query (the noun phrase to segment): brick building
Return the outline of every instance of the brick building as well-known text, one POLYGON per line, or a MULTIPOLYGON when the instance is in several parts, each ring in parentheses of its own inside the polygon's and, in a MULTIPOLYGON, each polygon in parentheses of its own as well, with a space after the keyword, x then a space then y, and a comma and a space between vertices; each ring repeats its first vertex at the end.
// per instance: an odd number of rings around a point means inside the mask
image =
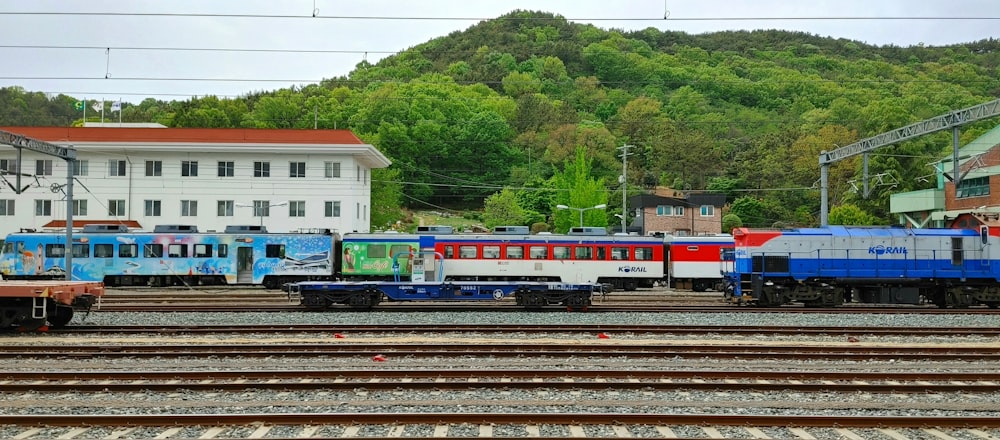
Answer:
POLYGON ((637 212, 637 223, 641 226, 643 235, 650 235, 660 233, 679 236, 692 235, 708 235, 722 233, 722 209, 725 205, 726 198, 725 194, 687 193, 666 188, 657 188, 654 193, 634 196, 629 199, 630 206, 635 207, 637 212))

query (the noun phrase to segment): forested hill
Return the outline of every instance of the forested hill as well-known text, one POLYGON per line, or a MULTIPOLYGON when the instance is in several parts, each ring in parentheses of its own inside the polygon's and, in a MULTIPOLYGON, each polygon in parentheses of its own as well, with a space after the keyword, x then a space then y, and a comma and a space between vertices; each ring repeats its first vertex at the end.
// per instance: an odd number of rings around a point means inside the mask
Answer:
MULTIPOLYGON (((819 209, 818 153, 927 118, 1000 97, 1000 40, 992 39, 946 47, 872 46, 859 42, 784 31, 724 32, 694 35, 651 28, 633 32, 600 29, 541 12, 518 11, 418 45, 374 64, 361 63, 349 75, 302 88, 262 92, 237 99, 205 98, 168 102, 151 99, 123 111, 124 121, 153 121, 176 127, 351 128, 393 159, 409 203, 475 207, 498 187, 557 187, 553 177, 581 146, 591 163, 591 173, 606 185, 611 213, 621 200, 613 196, 621 170, 618 146, 633 144, 628 173, 630 188, 668 186, 679 189, 725 191, 747 225, 766 226, 776 222, 813 224, 819 209)), ((929 187, 934 169, 929 166, 951 147, 947 132, 883 149, 872 156, 868 169, 888 184, 874 187, 871 198, 862 200, 850 188, 860 185, 859 160, 844 161, 831 168, 831 203, 856 205, 879 221, 888 221, 888 194, 929 187)), ((70 124, 80 122, 72 104, 78 98, 0 88, 0 125, 70 124)), ((522 198, 529 211, 550 212, 552 200, 536 192, 522 198)), ((968 142, 1000 121, 990 121, 963 128, 962 143, 968 142)))

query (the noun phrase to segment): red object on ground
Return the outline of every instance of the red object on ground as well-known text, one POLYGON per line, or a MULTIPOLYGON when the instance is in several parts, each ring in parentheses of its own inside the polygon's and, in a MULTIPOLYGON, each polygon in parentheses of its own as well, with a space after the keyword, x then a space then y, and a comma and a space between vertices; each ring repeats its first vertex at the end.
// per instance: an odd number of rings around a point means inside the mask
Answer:
POLYGON ((387 359, 384 355, 378 354, 373 357, 373 361, 378 362, 385 362, 387 359))
POLYGON ((608 339, 611 337, 605 333, 601 332, 603 333, 600 333, 596 336, 600 339, 608 339))
POLYGON ((341 339, 346 337, 342 334, 340 333, 336 333, 332 336, 334 336, 334 338, 341 339))

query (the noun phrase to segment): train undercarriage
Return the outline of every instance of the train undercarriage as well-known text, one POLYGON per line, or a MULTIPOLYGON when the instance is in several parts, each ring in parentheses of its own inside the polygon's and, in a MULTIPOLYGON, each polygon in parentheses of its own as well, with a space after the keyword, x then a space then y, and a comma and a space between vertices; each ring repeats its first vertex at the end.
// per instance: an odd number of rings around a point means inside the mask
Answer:
POLYGON ((723 292, 728 302, 766 307, 775 307, 793 303, 801 303, 808 307, 833 307, 848 303, 879 304, 908 304, 913 305, 932 304, 942 308, 963 308, 980 305, 996 308, 1000 305, 1000 288, 994 280, 967 280, 963 283, 955 283, 953 279, 946 282, 939 280, 909 279, 905 280, 813 279, 800 281, 789 278, 766 278, 759 275, 754 275, 740 281, 740 295, 736 294, 735 283, 730 283, 723 292))

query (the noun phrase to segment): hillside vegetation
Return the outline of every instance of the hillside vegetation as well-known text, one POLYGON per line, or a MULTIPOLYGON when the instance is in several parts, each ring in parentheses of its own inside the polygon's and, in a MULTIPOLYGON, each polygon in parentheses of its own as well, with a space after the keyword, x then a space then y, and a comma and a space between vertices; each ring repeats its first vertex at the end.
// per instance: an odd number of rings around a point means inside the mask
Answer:
MULTIPOLYGON (((394 160, 393 169, 372 175, 380 185, 391 181, 405 196, 394 199, 418 209, 482 207, 484 198, 504 187, 518 189, 529 212, 551 212, 553 192, 526 192, 525 188, 553 188, 552 175, 563 170, 581 146, 591 162, 593 176, 606 184, 609 214, 620 210, 621 145, 632 145, 627 175, 630 192, 655 186, 726 192, 745 225, 814 224, 819 208, 819 152, 953 110, 1000 98, 1000 40, 993 39, 947 47, 875 47, 858 42, 783 31, 725 32, 696 35, 652 29, 630 33, 574 23, 544 12, 518 11, 412 47, 375 64, 361 63, 348 75, 301 88, 268 91, 234 99, 211 97, 169 102, 149 99, 123 110, 124 121, 154 121, 173 127, 348 128, 394 160)), ((951 133, 942 133, 882 149, 872 155, 869 170, 888 184, 874 187, 870 199, 861 199, 851 188, 860 185, 860 157, 836 164, 831 171, 831 204, 852 204, 885 223, 890 193, 930 187, 934 170, 929 164, 950 151, 951 133)), ((78 98, 7 88, 0 90, 0 125, 67 125, 80 122, 72 104, 78 98)), ((998 122, 988 121, 963 128, 962 143, 970 141, 998 122)), ((393 205, 373 203, 387 211, 373 214, 380 221, 392 221, 393 205)))

